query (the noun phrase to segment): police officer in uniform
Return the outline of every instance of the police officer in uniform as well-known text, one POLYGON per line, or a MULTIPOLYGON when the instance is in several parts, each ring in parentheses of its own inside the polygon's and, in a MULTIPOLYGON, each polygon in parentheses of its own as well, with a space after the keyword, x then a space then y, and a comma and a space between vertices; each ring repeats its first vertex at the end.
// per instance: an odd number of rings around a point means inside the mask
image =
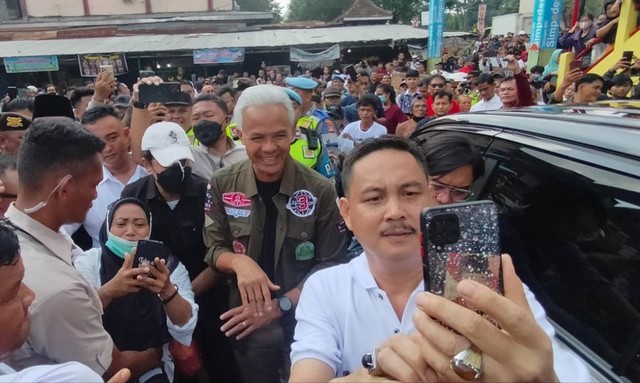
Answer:
POLYGON ((244 381, 287 381, 290 367, 289 350, 295 325, 294 312, 304 281, 315 270, 346 261, 344 250, 346 228, 337 208, 335 190, 330 181, 290 157, 290 147, 295 135, 293 107, 287 94, 281 87, 261 85, 246 90, 239 99, 235 111, 240 137, 245 145, 249 159, 217 171, 210 183, 205 209, 204 239, 208 250, 205 260, 212 268, 229 275, 233 280, 229 297, 229 311, 220 317, 225 323, 220 329, 230 338, 244 381))
MULTIPOLYGON (((309 136, 309 132, 316 132, 309 130, 296 127, 296 132, 294 140, 291 144, 290 153, 291 157, 309 168, 313 169, 328 178, 332 178, 336 175, 328 153, 322 140, 318 139, 315 135, 309 136), (310 144, 311 140, 315 140, 314 144, 310 144), (311 148, 315 145, 315 149, 311 148)), ((298 93, 288 88, 284 88, 291 101, 295 114, 295 120, 298 121, 300 117, 300 107, 302 100, 298 93)))
MULTIPOLYGON (((321 109, 315 108, 312 99, 314 91, 319 83, 307 77, 300 76, 298 77, 290 77, 285 80, 285 83, 298 94, 301 100, 299 114, 300 116, 297 121, 296 126, 297 130, 306 138, 308 148, 292 156, 303 163, 307 160, 312 160, 312 153, 321 147, 324 141, 325 135, 331 132, 329 122, 330 118, 326 111, 321 109)), ((328 178, 332 178, 336 174, 330 161, 326 161, 323 166, 315 169, 328 178)), ((318 153, 321 154, 322 150, 318 153)))

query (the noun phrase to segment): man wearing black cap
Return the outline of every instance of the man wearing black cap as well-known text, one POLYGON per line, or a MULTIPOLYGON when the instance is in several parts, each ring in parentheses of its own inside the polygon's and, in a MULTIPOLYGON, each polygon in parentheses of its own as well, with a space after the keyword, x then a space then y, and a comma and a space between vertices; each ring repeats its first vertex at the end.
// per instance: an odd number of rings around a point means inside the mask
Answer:
POLYGON ((2 113, 0 116, 0 153, 13 155, 17 155, 23 137, 27 128, 29 127, 31 120, 24 116, 16 113, 2 113))

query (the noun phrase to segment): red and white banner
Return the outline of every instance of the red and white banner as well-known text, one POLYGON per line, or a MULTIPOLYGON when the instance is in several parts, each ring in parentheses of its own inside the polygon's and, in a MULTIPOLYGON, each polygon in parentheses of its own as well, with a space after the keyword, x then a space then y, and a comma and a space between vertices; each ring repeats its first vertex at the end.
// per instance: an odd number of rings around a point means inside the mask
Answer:
POLYGON ((478 15, 477 28, 479 34, 483 36, 485 29, 485 20, 487 5, 483 3, 479 5, 478 15))

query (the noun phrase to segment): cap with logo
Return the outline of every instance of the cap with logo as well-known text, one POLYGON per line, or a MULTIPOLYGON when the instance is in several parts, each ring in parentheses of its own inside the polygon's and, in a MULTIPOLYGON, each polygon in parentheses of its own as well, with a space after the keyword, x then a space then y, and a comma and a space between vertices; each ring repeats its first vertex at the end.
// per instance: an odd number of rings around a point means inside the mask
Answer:
POLYGON ((281 88, 284 89, 291 100, 296 102, 300 105, 302 104, 302 100, 299 94, 294 91, 294 90, 287 88, 283 88, 285 87, 281 88))
POLYGON ((31 120, 28 118, 19 114, 10 112, 0 113, 0 131, 22 131, 27 129, 31 125, 31 120))
POLYGON ((304 90, 314 90, 318 86, 317 82, 307 77, 299 76, 297 77, 290 77, 286 78, 285 83, 290 86, 296 88, 304 90))
POLYGON ((194 158, 191 152, 189 138, 181 126, 173 122, 159 122, 149 126, 142 137, 141 150, 149 150, 153 156, 161 166, 168 167, 181 160, 188 160, 194 163, 194 158))
POLYGON ((345 81, 345 80, 341 74, 333 74, 332 79, 332 81, 336 81, 334 80, 340 81, 344 83, 345 81))

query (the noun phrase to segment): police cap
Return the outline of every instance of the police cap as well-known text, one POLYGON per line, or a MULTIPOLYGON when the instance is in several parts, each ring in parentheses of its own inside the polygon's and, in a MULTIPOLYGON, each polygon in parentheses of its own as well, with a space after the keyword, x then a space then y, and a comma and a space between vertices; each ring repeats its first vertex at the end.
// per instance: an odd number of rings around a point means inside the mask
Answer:
POLYGON ((16 113, 9 112, 5 113, 0 113, 0 131, 22 131, 27 129, 31 123, 30 119, 22 115, 16 113))
POLYGON ((285 83, 290 86, 296 88, 304 90, 309 90, 309 91, 313 90, 318 86, 317 82, 307 77, 299 76, 297 77, 290 77, 286 78, 285 83))

